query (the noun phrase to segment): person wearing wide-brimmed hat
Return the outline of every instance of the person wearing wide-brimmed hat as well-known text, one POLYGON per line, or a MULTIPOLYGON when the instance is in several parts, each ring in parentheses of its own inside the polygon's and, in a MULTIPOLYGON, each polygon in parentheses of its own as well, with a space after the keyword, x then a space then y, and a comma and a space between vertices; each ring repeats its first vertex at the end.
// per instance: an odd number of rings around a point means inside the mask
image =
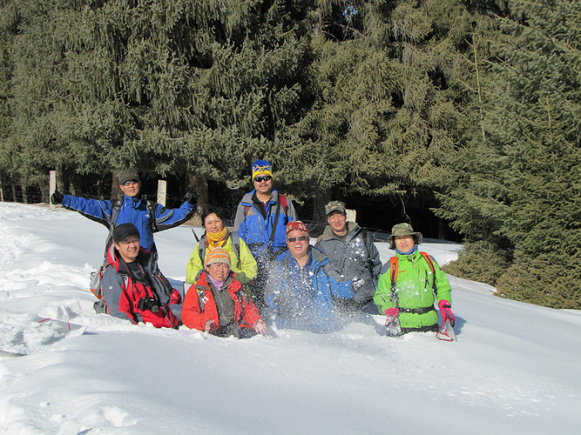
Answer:
POLYGON ((349 312, 366 307, 365 311, 378 314, 372 301, 376 288, 377 282, 382 266, 379 253, 370 234, 356 223, 347 220, 347 212, 345 202, 334 200, 325 205, 325 210, 328 224, 324 230, 323 234, 318 238, 315 246, 321 249, 330 260, 324 271, 338 282, 350 282, 350 287, 344 294, 334 295, 335 304, 342 310, 349 312))
POLYGON ((434 259, 419 251, 418 246, 422 241, 422 234, 414 230, 410 223, 401 223, 394 226, 388 240, 390 249, 394 249, 396 262, 391 261, 386 263, 379 278, 377 289, 374 296, 374 300, 380 312, 386 314, 389 319, 398 318, 402 333, 417 331, 438 331, 438 317, 433 303, 437 302, 443 319, 450 318, 453 324, 454 316, 451 310, 451 288, 445 274, 434 259), (392 267, 395 263, 397 272, 394 286, 392 286, 392 267))

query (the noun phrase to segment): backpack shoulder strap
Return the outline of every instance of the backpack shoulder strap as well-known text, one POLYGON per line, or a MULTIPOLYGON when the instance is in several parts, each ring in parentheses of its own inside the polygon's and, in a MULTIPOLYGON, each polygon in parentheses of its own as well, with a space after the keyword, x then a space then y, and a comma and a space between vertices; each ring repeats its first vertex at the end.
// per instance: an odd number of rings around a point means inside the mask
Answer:
MULTIPOLYGON (((283 196, 279 194, 279 201, 277 201, 275 215, 272 227, 272 231, 269 240, 269 246, 273 247, 272 246, 276 235, 279 217, 280 217, 280 209, 282 206, 282 200, 280 200, 280 196, 283 196)), ((285 204, 286 202, 286 197, 285 199, 285 204)))
POLYGON ((428 264, 433 274, 435 274, 435 270, 434 266, 433 261, 430 255, 425 252, 420 252, 420 253, 424 258, 428 264))
POLYGON ((146 205, 149 213, 150 221, 152 229, 153 232, 157 232, 157 225, 156 221, 155 214, 157 203, 149 200, 146 200, 146 205))
POLYGON ((109 224, 111 231, 115 228, 117 222, 121 207, 123 203, 123 199, 121 198, 117 198, 113 203, 110 220, 109 224))
POLYGON ((397 277, 398 271, 398 260, 396 256, 390 258, 390 277, 392 285, 394 288, 397 277))
POLYGON ((240 269, 241 265, 241 261, 240 256, 241 258, 240 251, 240 240, 238 235, 236 231, 230 233, 230 235, 232 242, 234 253, 237 259, 237 268, 240 269))
POLYGON ((201 289, 196 288, 197 295, 200 309, 201 314, 202 313, 204 313, 205 307, 205 303, 207 299, 206 299, 205 295, 205 291, 201 289))
POLYGON ((198 243, 198 250, 202 265, 202 267, 205 267, 206 245, 206 234, 203 234, 198 243))
POLYGON ((433 283, 432 285, 434 293, 438 294, 437 293, 437 287, 436 282, 435 269, 432 258, 430 255, 425 252, 420 252, 420 253, 424 259, 425 259, 429 266, 432 272, 433 276, 433 283))
POLYGON ((123 198, 116 198, 112 203, 112 208, 110 218, 108 223, 109 225, 109 232, 106 240, 104 258, 104 266, 107 261, 107 252, 113 241, 113 232, 117 224, 118 217, 123 203, 123 198))
POLYGON ((361 234, 365 248, 367 249, 368 233, 368 231, 364 228, 361 227, 361 234))
POLYGON ((285 215, 289 216, 288 215, 288 211, 289 207, 288 205, 288 201, 285 195, 279 193, 280 203, 284 211, 285 215))
POLYGON ((398 272, 398 260, 395 256, 390 258, 390 268, 391 290, 391 301, 395 303, 397 308, 399 308, 399 299, 397 294, 396 283, 397 276, 398 272))

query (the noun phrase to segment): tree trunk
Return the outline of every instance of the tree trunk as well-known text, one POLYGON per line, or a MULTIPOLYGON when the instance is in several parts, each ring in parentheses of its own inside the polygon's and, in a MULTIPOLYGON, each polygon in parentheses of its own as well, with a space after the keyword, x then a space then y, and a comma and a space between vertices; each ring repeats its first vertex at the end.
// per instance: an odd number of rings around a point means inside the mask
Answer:
POLYGON ((22 202, 25 204, 28 204, 28 194, 26 185, 23 183, 21 183, 22 198, 22 202))
POLYGON ((112 176, 111 193, 110 197, 112 201, 115 197, 116 198, 124 196, 119 186, 119 182, 117 177, 115 173, 113 172, 112 171, 111 178, 112 176))
POLYGON ((201 216, 204 208, 208 205, 209 201, 208 188, 208 180, 204 177, 200 177, 192 175, 188 175, 189 181, 188 186, 195 186, 196 189, 199 195, 197 202, 198 206, 197 207, 194 214, 188 223, 194 226, 201 226, 201 216))
POLYGON ((311 236, 317 236, 321 234, 324 230, 327 224, 327 218, 325 212, 325 206, 331 199, 331 193, 329 189, 317 189, 315 193, 313 205, 313 218, 310 229, 311 236))
POLYGON ((13 202, 17 202, 16 191, 16 184, 15 184, 13 179, 11 176, 10 182, 12 190, 12 192, 13 202))
POLYGON ((49 189, 49 181, 48 177, 42 177, 39 181, 39 186, 41 194, 41 202, 44 203, 49 203, 50 194, 49 189))

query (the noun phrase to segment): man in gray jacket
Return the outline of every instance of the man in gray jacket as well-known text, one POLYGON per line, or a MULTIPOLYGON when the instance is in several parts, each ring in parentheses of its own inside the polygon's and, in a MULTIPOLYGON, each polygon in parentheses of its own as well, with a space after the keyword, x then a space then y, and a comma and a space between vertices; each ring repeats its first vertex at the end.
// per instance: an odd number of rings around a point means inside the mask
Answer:
POLYGON ((327 274, 339 282, 352 281, 351 288, 354 294, 350 298, 336 297, 335 301, 339 308, 348 310, 359 309, 369 306, 371 311, 375 311, 370 303, 376 290, 376 285, 382 266, 379 253, 371 237, 367 231, 354 222, 347 222, 346 217, 346 208, 345 203, 338 201, 331 201, 325 207, 328 224, 323 233, 318 239, 316 244, 326 255, 330 261, 325 269, 327 274))

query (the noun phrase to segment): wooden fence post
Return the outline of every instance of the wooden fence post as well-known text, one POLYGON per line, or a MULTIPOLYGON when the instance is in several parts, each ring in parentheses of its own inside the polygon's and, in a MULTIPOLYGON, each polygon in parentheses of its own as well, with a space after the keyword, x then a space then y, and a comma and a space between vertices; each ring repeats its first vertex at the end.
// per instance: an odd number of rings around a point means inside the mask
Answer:
POLYGON ((49 198, 50 210, 54 212, 56 208, 54 204, 50 201, 50 198, 55 191, 56 189, 56 173, 55 169, 50 171, 49 182, 49 198))
POLYGON ((354 209, 347 209, 346 212, 346 221, 355 222, 356 222, 356 210, 354 209))
POLYGON ((158 180, 157 201, 160 204, 165 207, 166 203, 167 187, 167 181, 163 180, 158 180))

